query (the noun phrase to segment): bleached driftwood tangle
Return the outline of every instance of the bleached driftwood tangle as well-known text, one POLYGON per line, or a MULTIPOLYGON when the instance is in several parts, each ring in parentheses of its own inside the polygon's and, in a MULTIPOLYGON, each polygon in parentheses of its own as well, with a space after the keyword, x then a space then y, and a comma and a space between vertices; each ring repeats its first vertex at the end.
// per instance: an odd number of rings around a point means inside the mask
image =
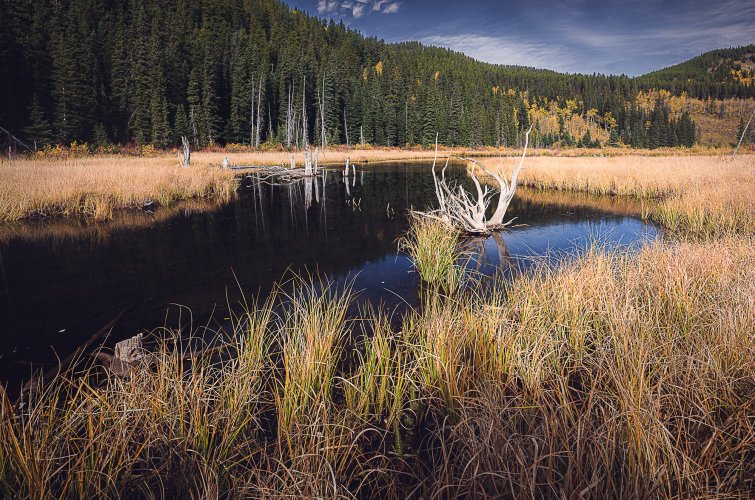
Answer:
POLYGON ((436 139, 436 152, 433 163, 432 170, 436 195, 439 207, 435 210, 424 212, 414 212, 418 215, 438 220, 454 228, 468 233, 483 234, 502 228, 510 224, 513 220, 504 222, 504 218, 509 205, 516 191, 518 175, 522 168, 529 141, 530 127, 525 136, 525 145, 518 164, 508 180, 500 168, 498 172, 490 170, 475 160, 467 158, 462 158, 471 163, 470 176, 475 186, 477 197, 473 197, 460 185, 449 185, 445 175, 448 164, 448 159, 439 176, 436 171, 437 155, 437 136, 436 139), (498 191, 487 186, 483 187, 475 173, 477 167, 495 180, 499 186, 498 191), (496 192, 500 193, 495 211, 489 220, 486 215, 487 210, 496 192))

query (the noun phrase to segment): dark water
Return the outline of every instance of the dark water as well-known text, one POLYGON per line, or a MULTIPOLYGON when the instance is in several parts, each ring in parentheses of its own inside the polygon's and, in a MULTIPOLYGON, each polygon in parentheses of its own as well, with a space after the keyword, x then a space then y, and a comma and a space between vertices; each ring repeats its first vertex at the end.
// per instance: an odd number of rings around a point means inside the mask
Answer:
MULTIPOLYGON (((432 179, 427 165, 385 164, 359 170, 346 188, 339 171, 330 171, 325 179, 286 186, 272 186, 244 178, 237 202, 213 211, 177 215, 122 229, 101 238, 12 238, 0 243, 0 381, 17 381, 29 375, 32 366, 48 363, 71 352, 124 308, 130 306, 108 340, 108 345, 142 330, 187 323, 190 316, 197 325, 212 318, 222 322, 227 313, 226 305, 239 303, 239 285, 247 297, 267 294, 274 283, 291 271, 313 271, 341 282, 353 280, 360 301, 392 307, 416 301, 417 280, 408 257, 398 252, 396 241, 407 227, 406 210, 425 208, 435 203, 432 179)), ((485 254, 480 258, 482 269, 495 269, 501 258, 515 260, 561 250, 568 251, 584 246, 587 240, 597 236, 608 242, 627 244, 657 236, 655 230, 623 206, 617 214, 610 202, 579 205, 580 199, 551 198, 522 190, 513 201, 508 214, 523 225, 484 242, 485 254)), ((461 169, 451 174, 461 182, 468 182, 461 169)))

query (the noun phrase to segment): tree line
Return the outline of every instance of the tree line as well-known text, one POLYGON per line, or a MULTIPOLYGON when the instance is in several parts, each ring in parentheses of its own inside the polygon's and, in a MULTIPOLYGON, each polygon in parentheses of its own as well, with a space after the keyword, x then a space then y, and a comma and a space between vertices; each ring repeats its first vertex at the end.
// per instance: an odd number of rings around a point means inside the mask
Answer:
POLYGON ((604 142, 643 147, 690 145, 695 142, 695 127, 689 115, 671 116, 661 101, 651 113, 638 108, 635 101, 639 91, 649 88, 665 88, 699 97, 716 94, 752 96, 752 86, 730 82, 723 87, 703 76, 701 83, 679 89, 679 71, 638 78, 601 75, 573 75, 524 67, 489 65, 452 51, 412 42, 393 44, 359 34, 342 24, 313 17, 272 0, 0 0, 0 66, 0 94, 6 96, 0 109, 0 124, 36 146, 77 140, 96 145, 136 143, 165 147, 177 145, 183 135, 199 147, 235 143, 260 146, 266 143, 291 147, 309 144, 369 144, 395 146, 433 143, 436 133, 443 145, 520 145, 524 132, 532 122, 538 144, 596 145, 597 137, 573 137, 566 127, 545 131, 532 111, 539 106, 579 115, 593 113, 604 142))

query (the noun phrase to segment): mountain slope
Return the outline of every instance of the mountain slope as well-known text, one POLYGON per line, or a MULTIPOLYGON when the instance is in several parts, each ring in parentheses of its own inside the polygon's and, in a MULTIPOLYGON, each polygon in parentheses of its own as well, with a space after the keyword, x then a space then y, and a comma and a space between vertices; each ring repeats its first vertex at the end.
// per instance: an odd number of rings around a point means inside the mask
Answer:
POLYGON ((755 44, 744 46, 710 51, 682 63, 655 71, 639 77, 638 81, 644 86, 651 86, 672 89, 676 92, 684 89, 690 94, 702 98, 726 98, 735 97, 742 98, 755 97, 755 87, 753 83, 755 75, 755 44))
POLYGON ((0 124, 33 144, 69 143, 76 139, 96 146, 131 143, 169 147, 187 135, 196 146, 233 143, 300 146, 306 143, 367 143, 392 146, 432 143, 436 136, 446 145, 521 145, 524 131, 533 123, 535 146, 620 143, 640 147, 689 145, 698 137, 685 109, 670 107, 666 98, 642 102, 641 92, 660 88, 692 98, 751 96, 755 90, 752 85, 719 84, 696 79, 689 85, 680 85, 679 72, 651 74, 644 77, 566 74, 532 68, 486 64, 450 50, 410 43, 390 44, 292 9, 277 0, 61 0, 51 3, 45 0, 0 0, 0 68, 0 90, 7 105, 0 107, 0 124))

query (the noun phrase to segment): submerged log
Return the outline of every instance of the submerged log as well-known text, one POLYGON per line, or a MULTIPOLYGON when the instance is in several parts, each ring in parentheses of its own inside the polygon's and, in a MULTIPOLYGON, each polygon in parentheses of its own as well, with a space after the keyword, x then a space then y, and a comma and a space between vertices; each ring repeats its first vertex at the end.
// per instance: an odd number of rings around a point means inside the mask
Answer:
POLYGON ((20 409, 30 392, 36 390, 40 390, 48 383, 59 375, 67 372, 77 364, 82 358, 84 354, 93 344, 97 342, 104 336, 110 333, 122 316, 133 306, 130 306, 120 311, 112 321, 96 332, 75 350, 55 366, 43 372, 38 372, 33 375, 29 381, 25 383, 16 402, 15 407, 20 409))

